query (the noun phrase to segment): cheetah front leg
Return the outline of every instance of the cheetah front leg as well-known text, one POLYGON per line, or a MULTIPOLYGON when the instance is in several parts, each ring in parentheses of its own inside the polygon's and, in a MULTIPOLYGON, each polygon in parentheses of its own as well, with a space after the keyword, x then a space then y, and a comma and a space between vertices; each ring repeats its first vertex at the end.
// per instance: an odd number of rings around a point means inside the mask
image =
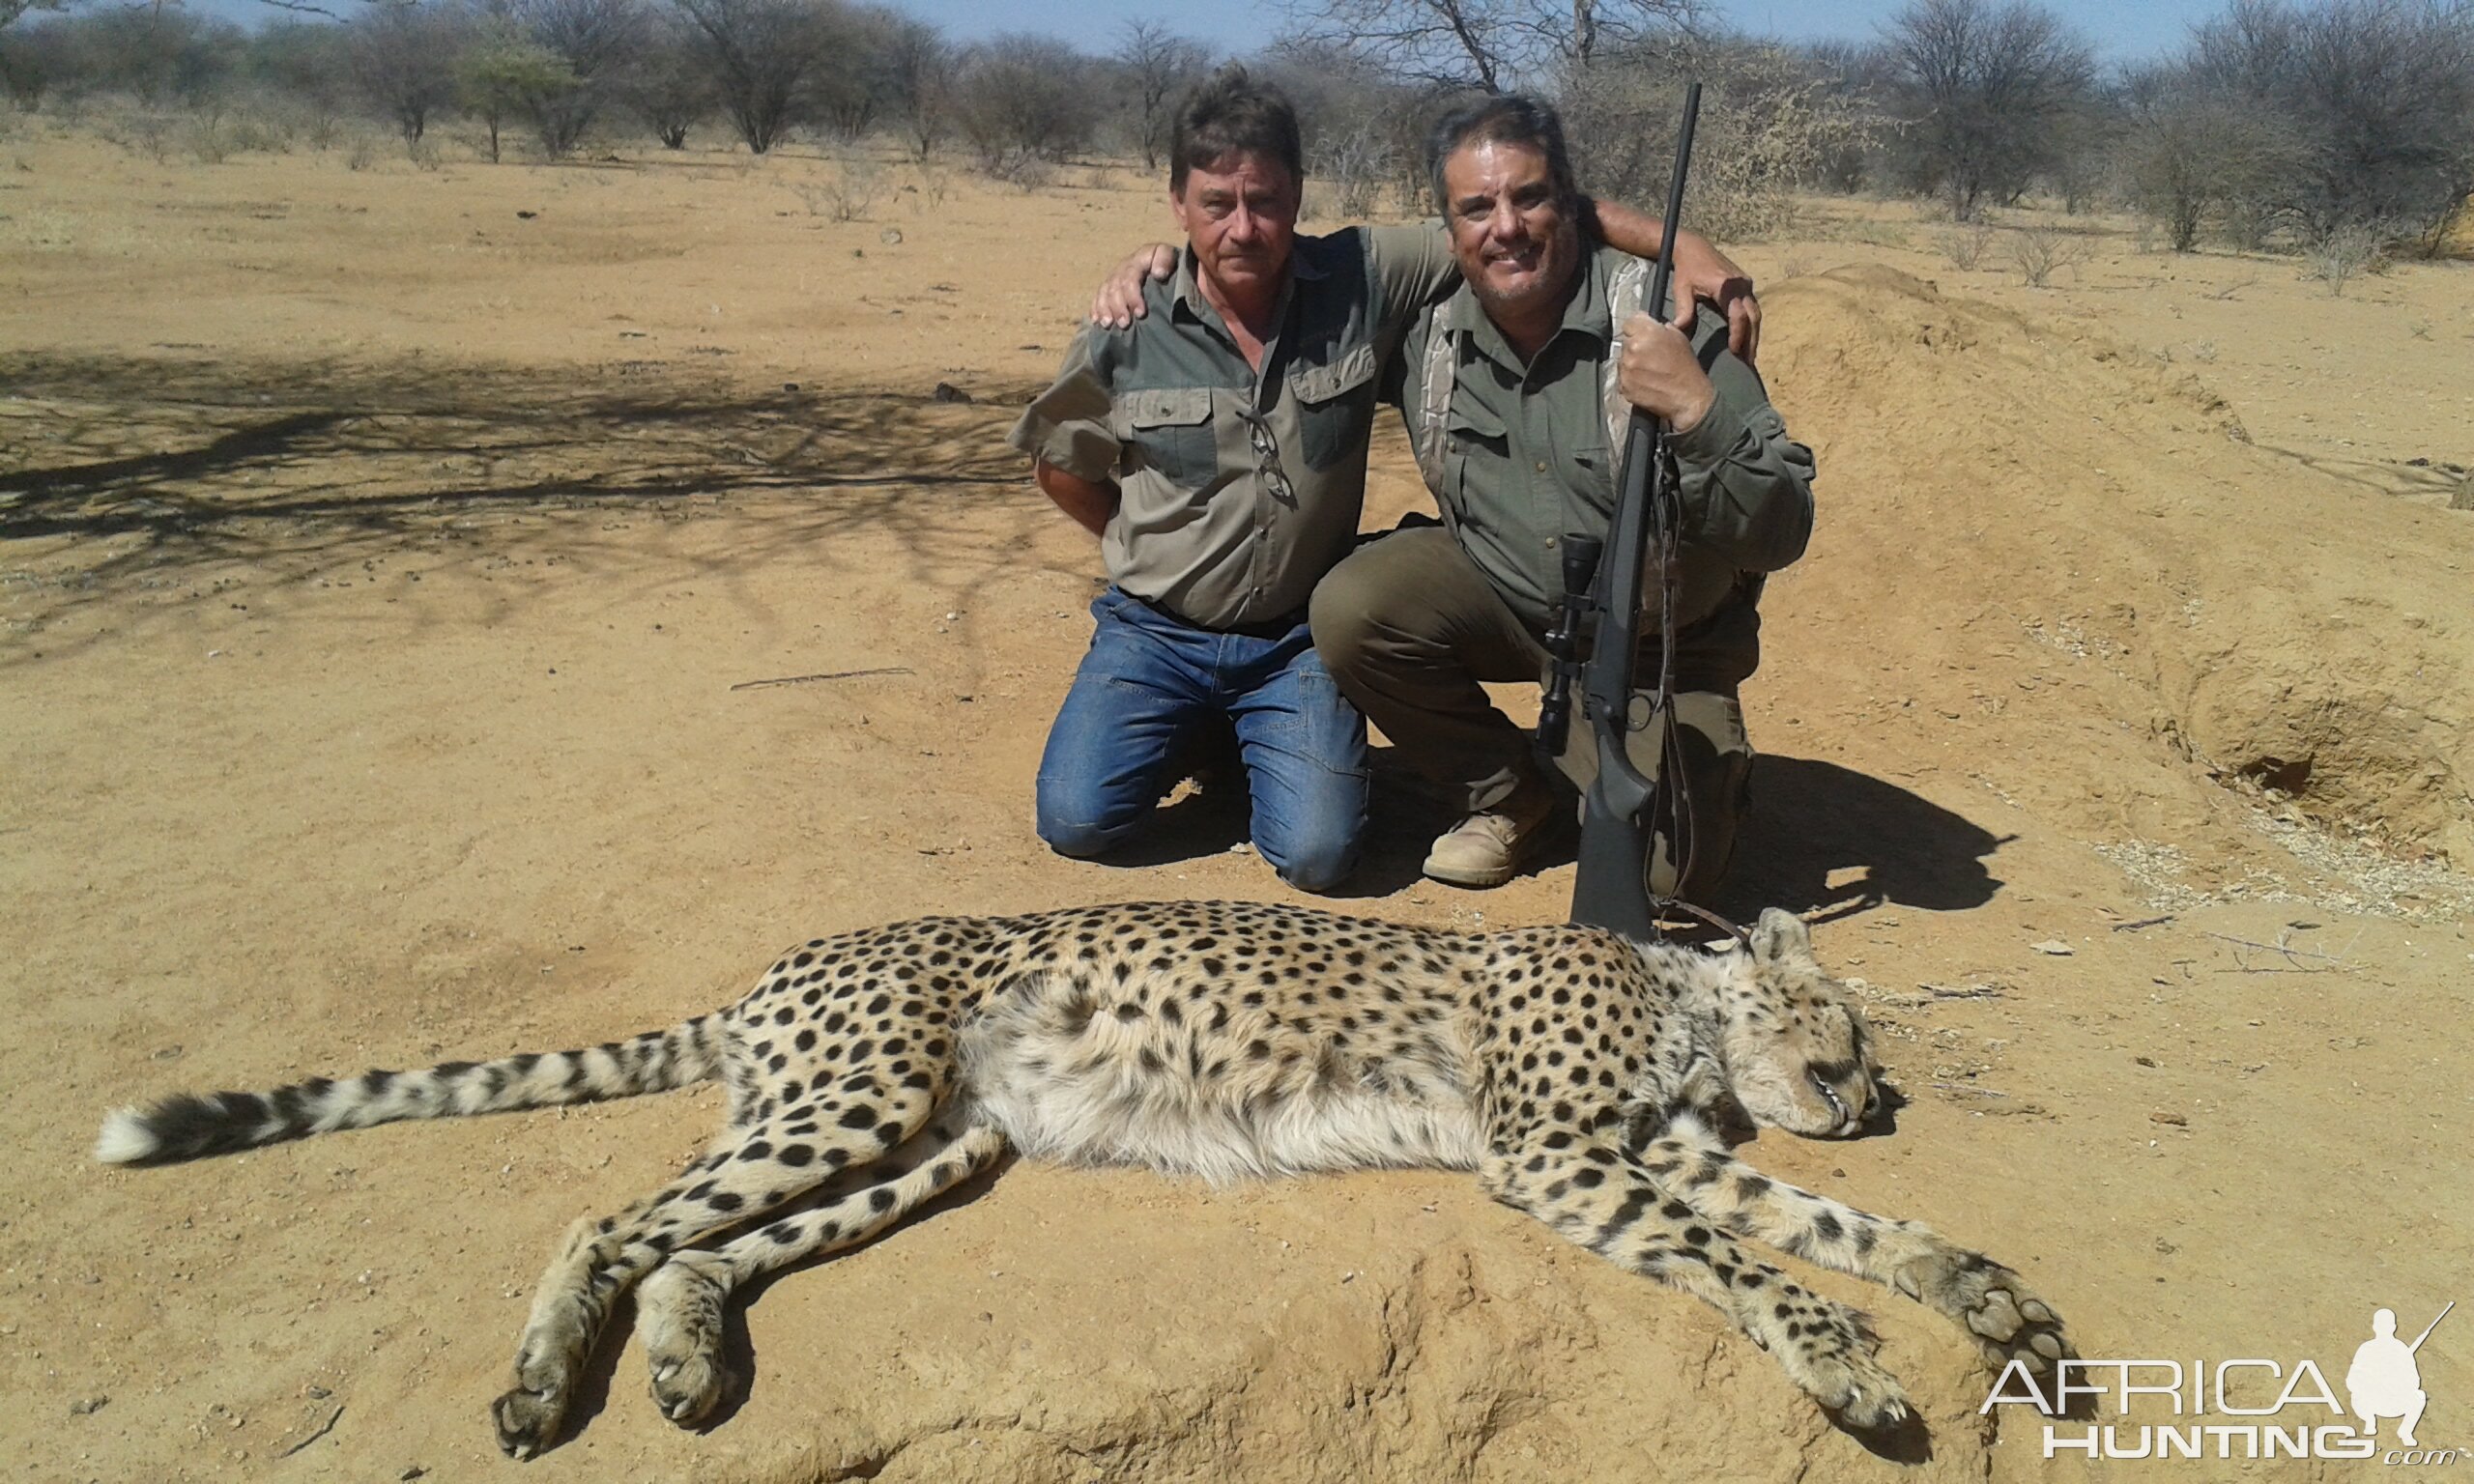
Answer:
POLYGON ((1705 1220, 1810 1261, 1891 1287, 1945 1316, 1974 1339, 1998 1370, 2018 1358, 2040 1384, 2071 1354, 2060 1317, 2011 1270, 1980 1254, 1958 1247, 1923 1224, 1873 1214, 1769 1177, 1734 1158, 1714 1136, 1689 1123, 1643 1149, 1644 1165, 1705 1220))
POLYGON ((734 1290, 758 1276, 801 1259, 849 1249, 873 1240, 931 1199, 990 1166, 1005 1149, 1003 1135, 966 1104, 957 1103, 939 1114, 927 1129, 879 1161, 845 1173, 798 1210, 713 1249, 678 1251, 645 1279, 639 1290, 637 1330, 647 1355, 652 1397, 665 1415, 684 1426, 702 1421, 724 1397, 733 1379, 722 1357, 725 1300, 734 1290))
POLYGON ((1566 1131, 1490 1154, 1481 1168, 1482 1184, 1495 1198, 1531 1213, 1571 1241, 1626 1269, 1700 1298, 1730 1317, 1740 1330, 1773 1356, 1796 1384, 1851 1426, 1867 1430, 1897 1424, 1913 1410, 1897 1381, 1876 1361, 1877 1339, 1864 1314, 1802 1287, 1783 1271, 1744 1251, 1660 1184, 1639 1161, 1612 1144, 1566 1131))

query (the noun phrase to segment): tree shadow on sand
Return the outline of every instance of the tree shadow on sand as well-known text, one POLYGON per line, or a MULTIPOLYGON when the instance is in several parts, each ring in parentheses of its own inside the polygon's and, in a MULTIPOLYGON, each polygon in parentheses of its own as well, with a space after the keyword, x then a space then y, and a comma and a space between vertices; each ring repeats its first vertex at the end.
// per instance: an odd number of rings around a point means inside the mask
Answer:
POLYGON ((860 530, 892 538, 907 563, 952 589, 1020 563, 1024 541, 1049 513, 1004 438, 1015 399, 1001 393, 978 403, 886 391, 724 385, 650 361, 546 373, 461 366, 259 363, 0 357, 0 378, 28 415, 0 421, 0 562, 13 547, 45 554, 40 569, 5 574, 57 614, 143 586, 158 594, 219 570, 296 578, 417 549, 475 556, 475 535, 541 518, 560 560, 623 582, 652 559, 629 522, 686 519, 734 502, 762 500, 762 513, 694 558, 720 569, 795 550, 827 569, 856 549, 836 540, 860 530))

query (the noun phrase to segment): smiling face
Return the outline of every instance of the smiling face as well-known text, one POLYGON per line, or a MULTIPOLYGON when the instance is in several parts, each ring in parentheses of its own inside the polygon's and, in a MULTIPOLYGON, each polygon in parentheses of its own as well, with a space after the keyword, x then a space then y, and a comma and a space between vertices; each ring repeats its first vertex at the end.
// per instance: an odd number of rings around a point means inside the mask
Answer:
POLYGON ((1224 299, 1242 303, 1260 302, 1277 294, 1288 267, 1301 197, 1301 184, 1281 162, 1256 153, 1240 153, 1215 160, 1209 168, 1192 168, 1170 197, 1171 209, 1194 250, 1198 274, 1224 299))
POLYGON ((1557 187, 1546 155, 1535 147, 1481 139, 1459 148, 1444 158, 1442 170, 1446 217, 1453 252, 1465 278, 1490 317, 1503 325, 1560 313, 1580 257, 1576 203, 1557 187))

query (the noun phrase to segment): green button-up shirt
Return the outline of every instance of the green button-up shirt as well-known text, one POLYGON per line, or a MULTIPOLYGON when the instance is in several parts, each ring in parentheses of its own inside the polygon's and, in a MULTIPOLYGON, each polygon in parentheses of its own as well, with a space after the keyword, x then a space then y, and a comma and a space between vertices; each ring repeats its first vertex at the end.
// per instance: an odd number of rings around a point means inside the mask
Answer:
POLYGON ((1054 383, 1032 403, 1010 433, 1013 445, 1080 479, 1116 484, 1120 498, 1101 538, 1108 575, 1119 587, 1202 627, 1223 629, 1279 619, 1302 610, 1316 581, 1349 551, 1358 529, 1379 368, 1395 354, 1410 321, 1458 277, 1445 235, 1431 227, 1354 228, 1294 242, 1291 271, 1257 370, 1248 364, 1221 317, 1199 293, 1190 249, 1172 279, 1146 286, 1147 315, 1125 328, 1084 328, 1054 383))
MULTIPOLYGON (((1405 338, 1397 378, 1386 383, 1385 399, 1398 402, 1412 430, 1424 418, 1422 374, 1431 337, 1445 325, 1459 331, 1439 505, 1458 543, 1522 620, 1542 634, 1561 604, 1561 543, 1568 532, 1603 538, 1609 531, 1623 449, 1610 442, 1600 388, 1611 339, 1609 280, 1625 256, 1591 241, 1560 328, 1533 360, 1523 363, 1465 286, 1430 315, 1421 315, 1405 338)), ((1756 372, 1726 349, 1726 319, 1705 306, 1695 321, 1694 345, 1717 395, 1704 421, 1672 440, 1680 475, 1683 526, 1675 619, 1680 629, 1712 614, 1740 587, 1743 574, 1774 571, 1800 557, 1812 528, 1814 462, 1810 450, 1790 439, 1756 372)), ((1654 630, 1659 614, 1653 594, 1645 617, 1654 630)))

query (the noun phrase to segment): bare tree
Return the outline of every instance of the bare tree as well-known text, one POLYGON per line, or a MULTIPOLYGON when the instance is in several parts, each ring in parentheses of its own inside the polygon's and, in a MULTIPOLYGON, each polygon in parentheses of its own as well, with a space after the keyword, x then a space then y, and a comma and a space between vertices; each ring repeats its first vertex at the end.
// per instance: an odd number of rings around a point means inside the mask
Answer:
POLYGON ((562 56, 524 35, 519 28, 503 19, 487 23, 455 60, 459 100, 469 115, 482 124, 487 156, 492 164, 502 160, 502 133, 509 118, 537 107, 540 100, 573 91, 578 80, 562 56))
POLYGON ((1061 43, 1033 35, 1001 36, 965 55, 956 83, 956 124, 987 171, 1003 179, 1019 180, 1034 165, 1056 161, 1087 144, 1099 117, 1086 59, 1061 43))
POLYGON ((512 14, 529 42, 560 60, 564 75, 543 72, 524 101, 544 150, 555 158, 572 152, 602 108, 611 101, 624 73, 642 53, 647 38, 647 16, 638 0, 512 0, 512 14))
POLYGON ((73 75, 68 31, 57 22, 14 28, 0 27, 0 87, 5 87, 13 103, 20 110, 30 112, 39 107, 47 90, 73 75))
POLYGON ((351 22, 350 44, 354 74, 366 97, 394 122, 408 145, 418 145, 432 114, 444 108, 453 98, 456 83, 454 64, 465 39, 461 16, 439 4, 413 0, 396 0, 366 13, 351 22))
POLYGON ((1171 103, 1200 76, 1210 64, 1210 52, 1201 44, 1173 35, 1161 23, 1143 18, 1126 23, 1114 56, 1132 81, 1138 111, 1137 141, 1146 169, 1157 170, 1168 142, 1171 103))
POLYGON ((2277 184, 2301 163, 2302 151, 2280 116, 2247 105, 2228 90, 2178 68, 2159 68, 2132 75, 2126 88, 2129 121, 2120 152, 2124 186, 2133 206, 2163 227, 2172 251, 2191 252, 2210 220, 2228 220, 2244 205, 2279 188, 2277 184))
POLYGON ((1565 71, 1587 69, 1604 52, 1680 34, 1693 16, 1693 0, 1288 0, 1285 43, 1331 48, 1366 61, 1389 75, 1439 86, 1499 92, 1545 83, 1565 71))
POLYGON ((262 27, 252 38, 247 68, 253 82, 284 99, 304 113, 312 138, 323 148, 333 139, 354 89, 344 28, 332 24, 285 19, 262 27))
POLYGON ((950 125, 955 55, 935 26, 914 18, 896 16, 884 42, 884 67, 888 87, 888 108, 915 157, 928 159, 950 125))
POLYGON ((697 52, 696 38, 674 13, 648 18, 646 43, 618 83, 618 93, 625 105, 644 121, 666 149, 681 150, 691 128, 712 108, 715 100, 711 73, 705 58, 697 52))
POLYGON ((1602 56, 1597 65, 1568 81, 1563 101, 1576 167, 1590 188, 1622 200, 1655 201, 1667 188, 1682 95, 1689 78, 1708 87, 1699 127, 1688 208, 1697 228, 1732 242, 1779 234, 1793 220, 1796 189, 1818 179, 1833 152, 1860 153, 1883 131, 1884 122, 1872 100, 1813 61, 1769 43, 1715 36, 1674 49, 1661 46, 1632 47, 1602 56))
POLYGON ((833 63, 842 12, 828 0, 671 0, 694 28, 711 70, 722 107, 753 154, 764 154, 800 118, 816 78, 833 63))
POLYGON ((1336 189, 1336 206, 1344 217, 1363 219, 1374 213, 1384 187, 1400 175, 1393 132, 1376 120, 1365 119, 1345 128, 1328 128, 1317 131, 1308 157, 1309 175, 1336 189))
POLYGON ((845 8, 839 21, 834 65, 821 72, 816 80, 815 112, 820 122, 844 143, 856 142, 899 108, 896 50, 900 31, 912 23, 891 9, 873 5, 845 8))
POLYGON ((1897 65, 1885 47, 1877 43, 1864 43, 1826 41, 1802 48, 1814 75, 1824 80, 1826 90, 1849 113, 1871 118, 1877 126, 1860 137, 1852 137, 1825 147, 1816 171, 1816 185, 1840 193, 1853 193, 1872 184, 1880 175, 1884 145, 1893 128, 1885 105, 1897 87, 1897 65))
POLYGON ((1986 199, 2007 200, 2055 164, 2064 123, 2089 98, 2094 72, 2092 51, 2053 14, 2030 0, 1913 0, 1889 22, 1886 43, 1899 63, 1902 86, 1898 101, 1913 184, 1945 193, 1954 218, 1971 219, 1986 199))
POLYGON ((2404 227, 2435 245, 2474 186, 2474 5, 2444 0, 2331 0, 2305 8, 2279 0, 2235 0, 2225 14, 2200 28, 2189 61, 2192 76, 2230 97, 2255 117, 2279 119, 2301 149, 2301 157, 2270 188, 2259 207, 2309 243, 2322 240, 2344 225, 2372 223, 2404 227))

